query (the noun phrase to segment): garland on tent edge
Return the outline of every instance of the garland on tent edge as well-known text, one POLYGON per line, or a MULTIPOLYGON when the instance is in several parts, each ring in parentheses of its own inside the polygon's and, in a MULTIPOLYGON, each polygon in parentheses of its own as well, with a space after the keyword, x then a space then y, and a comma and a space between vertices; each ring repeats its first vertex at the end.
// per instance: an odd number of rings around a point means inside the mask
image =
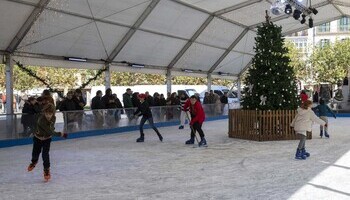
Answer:
MULTIPOLYGON (((48 90, 52 93, 56 92, 61 98, 64 98, 61 93, 62 92, 56 89, 53 89, 45 80, 39 77, 30 69, 26 67, 18 61, 14 60, 13 60, 22 71, 26 72, 29 76, 33 77, 42 83, 48 88, 50 89, 48 90)), ((83 89, 92 81, 97 80, 97 79, 103 72, 107 70, 107 68, 101 68, 103 69, 99 69, 97 73, 94 77, 90 78, 84 83, 79 87, 79 89, 83 89)))

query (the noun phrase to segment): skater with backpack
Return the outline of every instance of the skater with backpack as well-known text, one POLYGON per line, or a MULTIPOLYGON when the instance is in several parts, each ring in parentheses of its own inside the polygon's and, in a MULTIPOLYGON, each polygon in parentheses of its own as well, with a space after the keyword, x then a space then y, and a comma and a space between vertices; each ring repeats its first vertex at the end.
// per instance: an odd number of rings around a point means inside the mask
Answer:
POLYGON ((201 146, 207 146, 207 144, 204 133, 202 129, 202 125, 205 119, 205 114, 202 106, 200 102, 197 97, 198 96, 192 95, 189 100, 185 103, 184 107, 185 111, 188 107, 191 115, 191 119, 190 123, 191 129, 191 134, 190 139, 185 142, 185 144, 194 144, 195 137, 196 132, 198 132, 200 136, 201 139, 198 145, 201 146))
MULTIPOLYGON (((318 111, 318 116, 324 121, 328 124, 328 119, 327 114, 330 113, 332 114, 335 119, 336 119, 336 116, 332 110, 326 105, 324 100, 322 99, 321 98, 319 102, 320 104, 314 108, 313 109, 314 111, 318 111)), ((320 137, 322 138, 324 132, 325 137, 329 138, 328 129, 328 128, 326 125, 325 127, 321 125, 320 128, 320 137)))
POLYGON ((310 132, 312 129, 312 123, 315 122, 323 126, 327 126, 326 122, 316 116, 314 112, 312 111, 311 106, 312 108, 312 103, 310 100, 306 100, 301 106, 301 107, 297 109, 297 114, 293 120, 291 124, 291 126, 295 128, 294 129, 297 135, 299 136, 300 140, 295 156, 295 159, 305 159, 311 155, 305 150, 305 145, 307 132, 310 132))
POLYGON ((138 95, 139 101, 140 99, 140 104, 134 114, 135 116, 142 115, 142 117, 140 123, 140 138, 137 139, 136 142, 144 142, 144 136, 143 127, 146 121, 150 122, 149 123, 149 124, 157 134, 159 138, 160 141, 163 141, 163 137, 162 136, 159 132, 157 128, 155 126, 153 120, 152 112, 151 111, 148 102, 144 100, 148 96, 142 93, 138 95))
POLYGON ((31 162, 27 168, 29 172, 34 169, 38 161, 40 153, 42 153, 43 164, 44 168, 44 178, 46 182, 51 178, 50 171, 50 160, 49 155, 51 140, 52 136, 60 136, 66 139, 68 135, 67 133, 57 132, 54 131, 54 127, 56 119, 55 114, 55 107, 52 103, 47 103, 42 110, 42 114, 38 118, 36 125, 33 139, 33 143, 32 158, 31 162))

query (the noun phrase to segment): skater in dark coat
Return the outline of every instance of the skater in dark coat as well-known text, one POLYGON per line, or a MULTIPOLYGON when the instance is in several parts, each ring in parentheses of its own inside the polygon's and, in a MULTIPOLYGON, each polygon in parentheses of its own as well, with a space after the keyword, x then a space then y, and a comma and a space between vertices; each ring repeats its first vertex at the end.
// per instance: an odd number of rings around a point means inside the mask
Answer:
POLYGON ((189 108, 189 109, 191 116, 190 127, 191 125, 191 136, 190 140, 186 141, 186 144, 194 144, 195 134, 195 132, 198 132, 200 136, 201 140, 199 143, 199 146, 206 146, 207 144, 204 133, 202 129, 202 125, 205 119, 205 115, 204 111, 200 102, 195 95, 192 95, 189 100, 185 103, 184 108, 185 109, 189 108))
POLYGON ((60 136, 67 139, 67 133, 56 132, 54 126, 56 121, 55 112, 55 107, 52 103, 47 103, 44 107, 41 114, 38 118, 38 120, 36 124, 36 128, 34 134, 33 141, 32 160, 28 167, 28 171, 32 171, 36 165, 38 161, 40 153, 42 153, 42 156, 44 168, 44 178, 47 182, 51 178, 50 171, 50 162, 49 153, 50 149, 51 137, 56 136, 60 136))
POLYGON ((140 122, 140 138, 137 139, 136 142, 144 142, 144 136, 143 127, 146 121, 150 122, 149 123, 149 124, 157 134, 159 138, 160 141, 163 141, 163 137, 162 136, 154 125, 153 120, 152 113, 150 109, 149 105, 147 101, 145 101, 146 97, 146 95, 144 94, 139 94, 138 97, 139 99, 141 104, 138 107, 138 108, 134 114, 135 116, 140 115, 142 115, 142 118, 140 122))

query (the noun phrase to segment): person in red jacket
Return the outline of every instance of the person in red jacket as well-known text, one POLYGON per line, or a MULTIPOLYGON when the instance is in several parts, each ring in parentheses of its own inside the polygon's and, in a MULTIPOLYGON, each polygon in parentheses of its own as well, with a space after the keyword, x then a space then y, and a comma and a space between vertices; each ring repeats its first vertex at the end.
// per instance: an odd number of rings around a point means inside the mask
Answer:
POLYGON ((187 109, 189 106, 189 111, 191 115, 191 119, 190 123, 191 129, 191 138, 184 144, 194 144, 195 134, 196 130, 198 132, 201 138, 201 141, 199 142, 199 146, 207 146, 207 144, 204 133, 202 129, 202 125, 205 119, 205 114, 201 104, 197 97, 195 95, 191 96, 189 100, 188 99, 184 106, 184 109, 187 109))
POLYGON ((305 91, 306 90, 302 90, 300 95, 302 103, 303 103, 308 100, 309 97, 308 96, 305 91))

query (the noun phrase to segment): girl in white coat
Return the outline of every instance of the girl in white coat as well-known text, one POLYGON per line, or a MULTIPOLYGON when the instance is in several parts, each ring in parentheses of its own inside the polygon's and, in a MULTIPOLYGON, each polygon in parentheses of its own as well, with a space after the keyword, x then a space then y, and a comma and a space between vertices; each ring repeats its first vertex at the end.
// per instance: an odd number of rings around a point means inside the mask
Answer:
POLYGON ((295 132, 299 135, 300 140, 296 153, 295 158, 298 159, 305 159, 311 155, 305 150, 305 146, 306 136, 307 132, 311 132, 312 130, 312 123, 315 122, 321 125, 326 126, 327 126, 326 122, 316 116, 314 112, 313 112, 311 108, 312 106, 312 102, 308 100, 302 104, 300 108, 297 109, 297 113, 298 112, 296 116, 293 120, 291 126, 294 127, 295 132))

